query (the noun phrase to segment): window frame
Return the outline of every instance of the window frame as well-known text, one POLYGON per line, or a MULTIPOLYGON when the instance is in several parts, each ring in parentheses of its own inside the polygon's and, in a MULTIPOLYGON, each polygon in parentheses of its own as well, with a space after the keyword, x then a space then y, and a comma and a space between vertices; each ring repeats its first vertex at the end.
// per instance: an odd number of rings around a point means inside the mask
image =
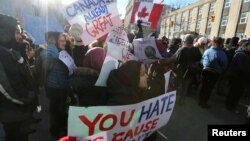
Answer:
POLYGON ((248 13, 250 12, 245 12, 241 13, 240 17, 239 24, 246 24, 248 19, 248 13), (246 14, 245 17, 242 17, 243 14, 246 14), (245 20, 246 21, 242 22, 243 18, 245 20))
POLYGON ((214 3, 210 3, 209 13, 210 12, 214 12, 215 10, 215 3, 213 2, 214 3))
POLYGON ((231 6, 231 0, 225 0, 224 8, 232 7, 231 6))
POLYGON ((228 16, 223 16, 222 18, 220 26, 227 26, 228 20, 228 16), (226 21, 226 23, 224 25, 223 23, 226 21), (226 20, 224 19, 223 18, 226 17, 226 20))
POLYGON ((250 2, 250 0, 244 0, 243 3, 245 3, 250 2))

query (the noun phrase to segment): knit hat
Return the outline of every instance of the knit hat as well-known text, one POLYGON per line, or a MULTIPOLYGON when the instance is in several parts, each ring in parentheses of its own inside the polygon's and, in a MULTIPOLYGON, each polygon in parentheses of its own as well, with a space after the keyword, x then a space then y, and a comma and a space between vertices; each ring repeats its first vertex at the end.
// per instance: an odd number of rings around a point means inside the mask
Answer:
POLYGON ((16 19, 10 16, 6 15, 0 14, 0 28, 1 26, 0 31, 0 43, 3 43, 8 42, 14 39, 14 37, 17 25, 18 25, 18 23, 16 19))
POLYGON ((103 48, 95 47, 96 48, 89 49, 87 53, 85 55, 83 62, 83 66, 86 67, 94 69, 98 71, 100 71, 102 67, 105 57, 106 54, 104 49, 103 48))

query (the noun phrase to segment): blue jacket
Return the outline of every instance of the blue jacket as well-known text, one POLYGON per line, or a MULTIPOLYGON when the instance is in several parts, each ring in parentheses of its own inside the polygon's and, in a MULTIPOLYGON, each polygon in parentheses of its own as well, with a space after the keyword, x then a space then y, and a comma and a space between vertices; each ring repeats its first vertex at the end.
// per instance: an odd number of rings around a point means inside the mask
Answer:
POLYGON ((208 49, 204 52, 202 59, 202 63, 205 70, 206 69, 218 72, 219 73, 223 73, 223 71, 225 71, 227 67, 228 63, 228 59, 225 52, 222 49, 218 48, 212 47, 208 49))
POLYGON ((45 70, 47 75, 46 78, 47 78, 45 84, 46 82, 46 86, 52 88, 69 88, 70 84, 70 77, 68 74, 68 69, 64 63, 58 58, 59 56, 59 52, 55 45, 49 45, 47 50, 43 50, 40 55, 40 59, 42 60, 42 66, 44 70, 45 70))

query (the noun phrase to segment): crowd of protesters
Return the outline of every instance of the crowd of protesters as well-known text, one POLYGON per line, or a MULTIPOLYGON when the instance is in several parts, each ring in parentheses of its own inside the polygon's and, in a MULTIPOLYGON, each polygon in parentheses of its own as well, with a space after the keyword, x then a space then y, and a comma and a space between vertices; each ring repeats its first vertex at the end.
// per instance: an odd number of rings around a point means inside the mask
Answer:
MULTIPOLYGON (((0 14, 0 99, 0 121, 3 125, 6 141, 28 141, 29 134, 35 132, 29 126, 40 121, 32 116, 36 111, 38 104, 39 87, 44 87, 48 98, 50 107, 49 111, 50 119, 50 134, 57 139, 67 135, 67 120, 68 116, 67 112, 69 105, 91 106, 110 105, 121 105, 134 104, 163 94, 165 90, 164 85, 164 75, 167 71, 172 70, 171 82, 169 86, 169 91, 177 89, 177 103, 185 104, 185 97, 197 91, 199 92, 199 97, 198 104, 203 108, 209 108, 209 100, 213 89, 216 88, 218 93, 223 93, 226 97, 225 106, 229 111, 234 111, 237 107, 241 98, 247 96, 245 93, 250 81, 250 40, 246 39, 240 40, 236 37, 229 39, 225 42, 223 38, 215 37, 210 41, 205 37, 196 37, 191 34, 184 35, 183 39, 175 38, 170 40, 165 37, 161 39, 157 39, 156 35, 152 34, 156 39, 156 45, 162 57, 165 58, 154 63, 145 65, 141 62, 137 61, 129 61, 119 66, 119 68, 111 71, 107 81, 107 87, 94 86, 99 76, 106 54, 106 49, 104 46, 104 39, 100 39, 88 46, 84 46, 82 41, 79 35, 73 35, 71 26, 66 26, 64 33, 52 32, 46 33, 46 44, 35 46, 31 39, 15 18, 0 14), (77 67, 71 75, 67 67, 59 58, 59 51, 66 51, 73 59, 77 67), (229 89, 225 93, 222 89, 229 89)), ((138 23, 139 30, 137 34, 128 33, 128 38, 131 44, 135 38, 143 38, 143 31, 139 21, 138 23)), ((155 133, 144 140, 155 141, 155 133)))

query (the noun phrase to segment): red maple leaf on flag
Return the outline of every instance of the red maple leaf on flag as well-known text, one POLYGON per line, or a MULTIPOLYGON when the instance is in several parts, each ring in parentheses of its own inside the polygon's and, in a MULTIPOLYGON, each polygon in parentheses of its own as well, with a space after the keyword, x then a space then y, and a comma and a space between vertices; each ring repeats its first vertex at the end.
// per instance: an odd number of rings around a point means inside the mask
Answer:
POLYGON ((142 12, 138 12, 138 17, 143 18, 147 17, 149 14, 147 11, 147 7, 146 6, 140 11, 142 12))

